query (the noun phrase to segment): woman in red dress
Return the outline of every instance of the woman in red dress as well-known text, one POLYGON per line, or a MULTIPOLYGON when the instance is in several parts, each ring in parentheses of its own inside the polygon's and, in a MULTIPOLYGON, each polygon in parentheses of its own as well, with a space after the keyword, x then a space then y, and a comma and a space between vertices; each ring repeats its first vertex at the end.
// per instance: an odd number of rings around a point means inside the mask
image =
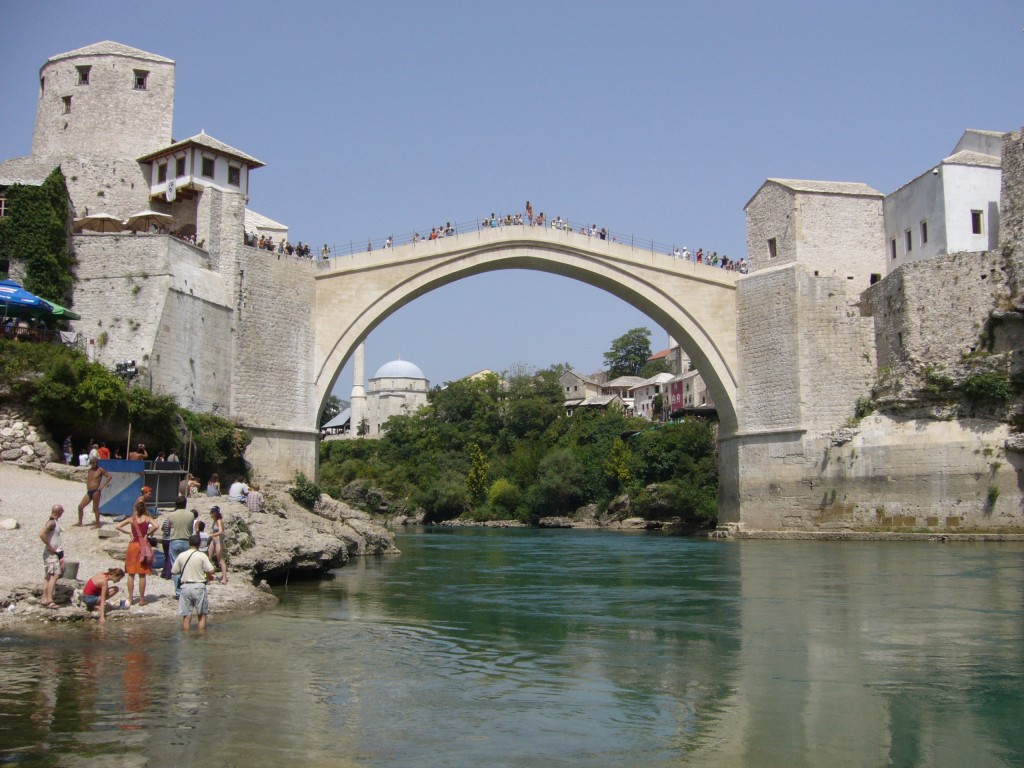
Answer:
POLYGON ((147 540, 149 532, 157 528, 155 521, 149 515, 144 501, 138 501, 135 505, 132 517, 124 520, 116 526, 116 530, 130 535, 131 539, 126 552, 125 561, 125 571, 128 577, 127 589, 128 595, 128 604, 133 606, 135 575, 139 576, 139 583, 140 605, 145 605, 146 577, 151 573, 152 559, 145 562, 142 558, 143 543, 151 554, 152 549, 147 540))

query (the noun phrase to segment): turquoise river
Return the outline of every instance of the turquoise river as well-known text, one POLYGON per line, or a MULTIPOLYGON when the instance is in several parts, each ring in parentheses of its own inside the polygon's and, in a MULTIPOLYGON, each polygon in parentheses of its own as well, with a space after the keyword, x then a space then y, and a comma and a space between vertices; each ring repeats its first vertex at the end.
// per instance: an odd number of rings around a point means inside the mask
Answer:
POLYGON ((707 541, 638 533, 424 528, 397 536, 403 555, 355 562, 324 581, 282 587, 275 609, 231 618, 214 616, 207 634, 183 636, 175 624, 145 623, 24 628, 0 637, 0 766, 258 766, 493 767, 830 766, 1024 766, 1024 544, 889 542, 707 541))

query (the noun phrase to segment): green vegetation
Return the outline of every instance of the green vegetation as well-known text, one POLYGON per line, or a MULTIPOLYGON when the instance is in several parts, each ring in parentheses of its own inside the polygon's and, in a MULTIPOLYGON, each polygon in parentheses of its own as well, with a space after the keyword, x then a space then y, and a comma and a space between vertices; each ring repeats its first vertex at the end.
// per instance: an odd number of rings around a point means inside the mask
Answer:
POLYGON ((938 372, 933 366, 930 365, 925 367, 923 374, 925 382, 925 388, 929 393, 937 395, 951 390, 953 386, 953 382, 951 378, 938 372))
POLYGON ((73 259, 70 248, 70 203, 64 175, 58 166, 40 186, 13 184, 6 191, 10 214, 0 219, 0 265, 18 262, 25 264, 24 287, 31 292, 60 304, 69 305, 73 280, 72 273, 73 259))
POLYGON ((306 508, 312 510, 316 504, 320 499, 322 492, 321 487, 311 481, 302 473, 297 473, 294 479, 293 484, 287 491, 297 503, 306 508))
POLYGON ((633 511, 655 519, 680 518, 691 528, 714 525, 717 514, 717 464, 714 425, 696 419, 658 425, 626 416, 616 410, 577 409, 572 417, 565 417, 558 378, 561 366, 538 371, 519 371, 502 381, 496 376, 455 382, 429 392, 428 405, 414 414, 390 418, 382 439, 330 441, 321 445, 320 481, 326 493, 337 496, 350 481, 359 480, 424 510, 428 523, 459 517, 470 519, 516 519, 530 523, 544 516, 569 515, 588 503, 605 509, 611 500, 626 493, 634 503, 633 511))
POLYGON ((1010 399, 1012 392, 1011 384, 1005 375, 994 372, 986 372, 968 376, 960 386, 961 393, 971 402, 977 404, 990 404, 1003 403, 1010 399))
POLYGON ((994 507, 999 497, 1000 493, 999 487, 993 484, 988 487, 986 502, 990 510, 994 507))
POLYGON ((127 440, 130 428, 132 442, 141 441, 165 450, 176 449, 183 455, 190 432, 194 448, 192 467, 195 474, 204 475, 214 471, 235 474, 245 474, 244 452, 250 440, 250 436, 228 420, 209 414, 198 414, 178 408, 173 398, 157 395, 140 386, 128 387, 122 379, 100 364, 89 362, 83 354, 56 344, 37 344, 0 340, 0 380, 9 384, 11 396, 30 405, 47 430, 58 442, 68 434, 116 443, 127 440))
POLYGON ((635 328, 614 340, 610 350, 604 354, 604 361, 609 369, 609 378, 613 379, 622 376, 641 376, 646 378, 670 370, 665 360, 649 361, 651 354, 650 340, 651 332, 648 328, 635 328))

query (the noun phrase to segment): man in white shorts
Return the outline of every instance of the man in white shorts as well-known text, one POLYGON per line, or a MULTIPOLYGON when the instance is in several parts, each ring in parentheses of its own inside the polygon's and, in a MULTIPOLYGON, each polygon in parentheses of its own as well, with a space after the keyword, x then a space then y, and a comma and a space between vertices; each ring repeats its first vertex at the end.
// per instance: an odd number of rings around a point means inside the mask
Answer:
POLYGON ((189 631, 193 612, 199 615, 198 630, 205 630, 208 611, 207 582, 213 577, 214 567, 206 553, 199 551, 200 536, 197 532, 189 537, 189 549, 178 555, 172 567, 172 574, 180 576, 180 588, 178 615, 182 617, 182 631, 189 631))

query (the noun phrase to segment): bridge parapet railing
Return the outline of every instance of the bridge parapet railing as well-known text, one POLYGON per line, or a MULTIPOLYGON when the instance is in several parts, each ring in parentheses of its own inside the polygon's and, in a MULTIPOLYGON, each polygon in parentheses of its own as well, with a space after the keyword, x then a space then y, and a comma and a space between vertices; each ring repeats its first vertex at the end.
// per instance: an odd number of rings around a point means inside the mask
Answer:
MULTIPOLYGON (((434 227, 427 231, 415 230, 378 238, 368 238, 365 242, 352 240, 347 243, 329 245, 325 254, 323 247, 315 256, 324 268, 328 268, 333 260, 378 251, 386 251, 396 247, 471 233, 492 230, 504 230, 510 228, 525 230, 541 228, 551 229, 628 246, 636 250, 673 258, 683 258, 684 246, 660 242, 650 238, 640 238, 631 234, 624 234, 560 217, 531 224, 527 221, 506 217, 488 217, 453 223, 446 222, 445 227, 434 227)), ((716 265, 710 262, 712 251, 707 251, 707 266, 745 271, 745 263, 738 259, 719 258, 716 265)), ((690 260, 696 260, 696 248, 688 252, 690 260)))

